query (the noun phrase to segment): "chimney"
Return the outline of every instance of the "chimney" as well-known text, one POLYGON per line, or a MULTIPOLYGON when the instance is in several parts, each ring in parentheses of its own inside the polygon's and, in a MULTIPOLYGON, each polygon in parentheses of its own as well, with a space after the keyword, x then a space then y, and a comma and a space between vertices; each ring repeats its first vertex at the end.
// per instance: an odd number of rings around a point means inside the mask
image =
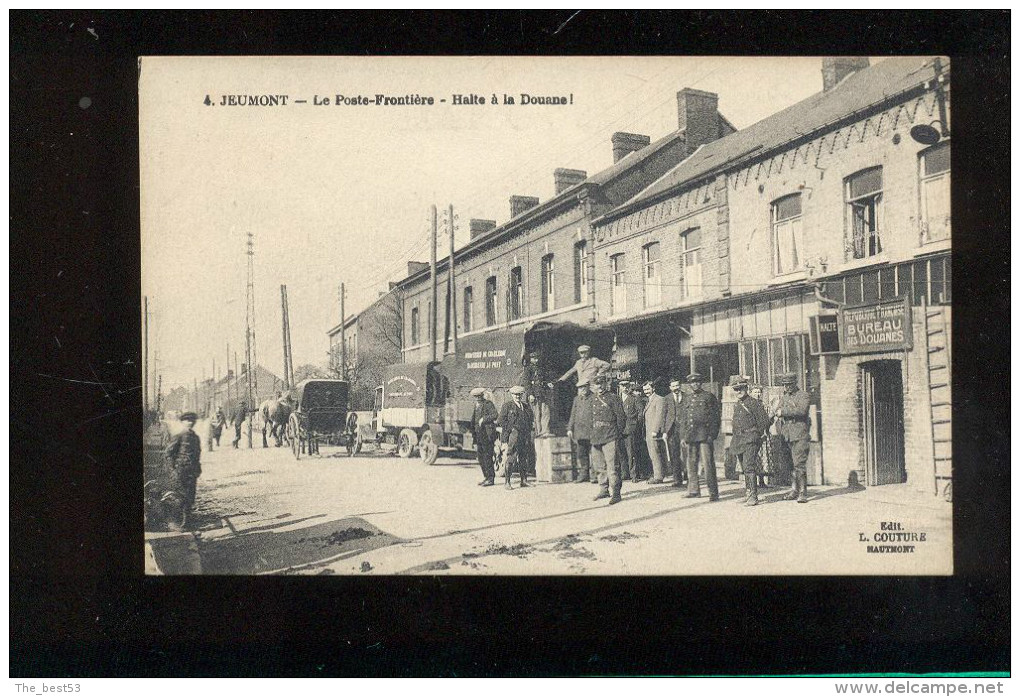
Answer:
POLYGON ((617 132, 612 135, 611 140, 613 148, 614 164, 630 153, 635 152, 650 144, 650 137, 646 135, 637 134, 622 132, 617 132))
POLYGON ((412 276, 424 270, 429 269, 429 263, 425 262, 412 261, 408 261, 407 266, 408 276, 412 276))
POLYGON ((718 94, 690 88, 685 88, 677 93, 678 119, 678 126, 679 130, 685 131, 687 154, 691 153, 699 147, 715 140, 724 134, 724 125, 718 111, 718 94))
POLYGON ((837 56, 835 57, 824 57, 822 66, 823 84, 823 91, 827 92, 840 83, 846 77, 869 66, 869 58, 861 56, 837 56))
POLYGON ((517 195, 510 196, 511 218, 514 218, 528 210, 535 207, 539 204, 539 199, 536 197, 517 195))
POLYGON ((555 192, 557 195, 587 179, 587 173, 581 170, 561 168, 554 169, 555 192))
POLYGON ((469 226, 470 232, 470 240, 474 240, 478 237, 487 233, 496 227, 496 220, 475 219, 471 218, 469 226))

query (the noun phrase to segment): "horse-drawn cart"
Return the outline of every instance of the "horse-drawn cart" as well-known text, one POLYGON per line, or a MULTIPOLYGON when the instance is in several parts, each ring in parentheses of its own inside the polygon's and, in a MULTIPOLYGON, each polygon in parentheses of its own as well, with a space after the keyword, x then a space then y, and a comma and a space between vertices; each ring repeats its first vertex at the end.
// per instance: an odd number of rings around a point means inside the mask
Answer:
POLYGON ((328 443, 338 442, 347 446, 348 454, 352 455, 361 450, 361 438, 355 423, 351 424, 349 408, 349 387, 347 381, 328 379, 309 379, 298 384, 292 392, 294 406, 287 425, 287 439, 297 460, 304 454, 311 455, 318 454, 320 441, 324 440, 328 443))

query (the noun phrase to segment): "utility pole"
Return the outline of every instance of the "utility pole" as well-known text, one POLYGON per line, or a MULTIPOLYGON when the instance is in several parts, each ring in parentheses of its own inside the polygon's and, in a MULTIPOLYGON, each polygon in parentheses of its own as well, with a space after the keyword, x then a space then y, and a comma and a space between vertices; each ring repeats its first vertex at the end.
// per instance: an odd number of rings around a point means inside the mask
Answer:
MULTIPOLYGON (((246 318, 246 337, 247 385, 248 407, 253 407, 258 395, 257 375, 255 367, 257 361, 255 323, 254 280, 254 233, 248 232, 246 253, 247 259, 246 318)), ((252 413, 248 417, 247 439, 249 448, 252 448, 252 432, 253 424, 252 413)))
POLYGON ((143 342, 144 346, 143 371, 143 411, 148 411, 149 407, 148 385, 149 363, 149 345, 148 322, 149 317, 148 302, 148 297, 144 295, 144 317, 143 321, 144 329, 144 338, 143 342))
POLYGON ((284 389, 293 388, 294 374, 289 318, 289 307, 286 284, 280 286, 281 294, 283 343, 284 359, 284 368, 283 381, 284 389))
POLYGON ((450 328, 450 336, 449 351, 456 354, 457 332, 457 309, 455 285, 455 265, 454 261, 455 241, 454 208, 450 203, 448 210, 449 251, 448 288, 449 293, 448 310, 448 324, 450 328))
POLYGON ((437 261, 437 237, 438 233, 437 208, 433 203, 431 207, 431 255, 430 259, 431 281, 431 304, 429 321, 431 349, 430 353, 432 362, 437 362, 437 318, 438 308, 437 261))
POLYGON ((346 330, 345 325, 346 318, 345 311, 345 283, 341 281, 339 292, 340 314, 341 338, 341 355, 340 357, 341 379, 346 380, 347 376, 346 330))

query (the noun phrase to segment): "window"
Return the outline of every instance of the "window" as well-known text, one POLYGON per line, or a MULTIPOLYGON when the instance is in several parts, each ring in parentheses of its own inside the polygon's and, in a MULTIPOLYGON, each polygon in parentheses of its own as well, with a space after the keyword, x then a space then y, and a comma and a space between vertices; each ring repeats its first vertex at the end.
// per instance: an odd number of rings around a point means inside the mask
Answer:
POLYGON ((524 310, 524 293, 523 284, 522 267, 518 266, 511 269, 510 277, 509 300, 509 316, 508 321, 516 320, 521 318, 524 310))
POLYGON ((473 307, 473 288, 470 286, 466 286, 463 291, 463 329, 464 333, 472 331, 473 307))
POLYGON ((486 327, 494 326, 497 322, 497 309, 498 305, 497 300, 497 280, 494 275, 486 280, 486 327))
POLYGON ((555 308, 554 281, 554 255, 548 254, 543 257, 541 261, 541 312, 547 312, 555 308))
POLYGON ((644 308, 658 307, 661 303, 661 255, 659 242, 654 242, 644 246, 642 250, 644 297, 644 308))
POLYGON ((937 145, 922 152, 920 156, 920 175, 921 239, 922 243, 934 242, 949 239, 951 231, 950 196, 950 155, 949 142, 937 145))
POLYGON ((804 335, 797 334, 771 338, 742 341, 739 345, 739 353, 740 373, 751 376, 752 382, 765 385, 775 385, 777 376, 784 373, 793 373, 798 376, 798 384, 803 390, 804 350, 805 343, 804 335))
POLYGON ((588 250, 586 241, 581 241, 574 244, 574 303, 581 303, 588 291, 588 250))
POLYGON ((701 232, 699 228, 693 228, 682 233, 680 237, 681 258, 682 266, 681 293, 683 299, 688 300, 702 298, 701 232))
POLYGON ((804 262, 802 220, 802 203, 801 194, 797 193, 777 200, 772 204, 772 224, 773 274, 777 276, 795 271, 802 268, 804 262))
POLYGON ((611 314, 616 315, 624 314, 626 311, 626 288, 625 265, 625 254, 617 254, 610 257, 611 289, 612 289, 611 300, 612 304, 611 309, 611 314))
POLYGON ((882 167, 877 167, 859 172, 846 179, 845 185, 849 233, 849 249, 853 259, 863 259, 880 254, 882 250, 880 233, 882 224, 882 167))
POLYGON ((420 323, 419 308, 414 306, 411 310, 410 328, 411 342, 411 346, 417 346, 420 341, 420 323))

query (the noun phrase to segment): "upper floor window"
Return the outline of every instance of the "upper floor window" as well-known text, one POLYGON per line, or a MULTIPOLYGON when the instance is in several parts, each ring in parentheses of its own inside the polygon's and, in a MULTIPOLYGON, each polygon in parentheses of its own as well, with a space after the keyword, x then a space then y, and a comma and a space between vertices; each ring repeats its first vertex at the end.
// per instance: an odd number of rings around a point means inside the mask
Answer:
POLYGON ((700 299, 703 295, 702 289, 701 232, 700 228, 692 228, 681 233, 680 240, 682 274, 681 287, 681 295, 684 300, 700 299))
POLYGON ((776 200, 771 206, 773 262, 773 275, 780 275, 801 269, 804 263, 802 217, 802 198, 800 192, 776 200))
POLYGON ((518 266, 511 269, 510 276, 509 299, 509 315, 508 320, 513 321, 521 318, 524 310, 524 295, 522 267, 518 266))
POLYGON ((951 231, 950 186, 950 151, 949 142, 942 142, 920 153, 920 211, 922 243, 939 241, 949 239, 951 231))
POLYGON ((555 308, 554 289, 554 258, 552 254, 548 254, 543 257, 541 261, 541 312, 547 312, 555 308))
POLYGON ((621 253, 610 257, 610 265, 611 299, 612 304, 611 309, 611 314, 616 315, 625 313, 627 304, 625 265, 625 255, 621 253))
POLYGON ((497 310, 498 304, 497 300, 498 296, 497 291, 497 280, 495 276, 491 276, 486 281, 486 296, 485 300, 486 306, 486 326, 491 327, 497 323, 497 310))
POLYGON ((642 251, 644 298, 644 308, 658 307, 661 303, 661 287, 662 283, 661 272, 661 253, 660 242, 654 242, 643 246, 642 251))
POLYGON ((411 345, 414 346, 418 345, 420 341, 420 323, 419 308, 416 306, 411 308, 410 323, 410 327, 411 345))
POLYGON ((574 246, 574 303, 581 303, 588 291, 588 249, 586 241, 578 241, 574 246))
POLYGON ((466 286, 463 291, 463 331, 468 332, 472 331, 473 307, 473 288, 470 286, 466 286))
POLYGON ((882 221, 882 167, 876 167, 853 174, 845 180, 845 193, 847 205, 850 251, 853 259, 864 259, 882 253, 881 233, 882 221))

